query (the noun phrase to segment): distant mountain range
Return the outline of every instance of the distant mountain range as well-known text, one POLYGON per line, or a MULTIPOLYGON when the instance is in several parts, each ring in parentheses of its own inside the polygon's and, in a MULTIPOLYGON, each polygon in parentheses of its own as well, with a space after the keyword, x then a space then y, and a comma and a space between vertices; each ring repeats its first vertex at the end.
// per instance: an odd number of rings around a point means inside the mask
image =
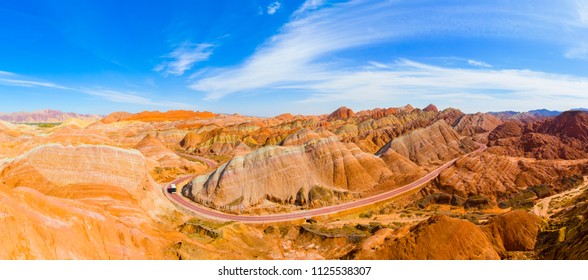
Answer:
MULTIPOLYGON (((535 109, 537 110, 532 110, 525 112, 510 111, 492 112, 488 112, 491 114, 499 117, 505 119, 519 119, 529 117, 551 117, 560 115, 564 111, 555 111, 544 109, 535 109)), ((574 108, 569 111, 588 111, 588 108, 574 108)))
POLYGON ((75 118, 85 120, 99 120, 104 117, 102 115, 88 114, 79 114, 71 112, 63 112, 56 110, 47 109, 38 111, 30 112, 1 113, 0 114, 0 120, 1 120, 13 123, 57 123, 62 122, 68 119, 75 118))

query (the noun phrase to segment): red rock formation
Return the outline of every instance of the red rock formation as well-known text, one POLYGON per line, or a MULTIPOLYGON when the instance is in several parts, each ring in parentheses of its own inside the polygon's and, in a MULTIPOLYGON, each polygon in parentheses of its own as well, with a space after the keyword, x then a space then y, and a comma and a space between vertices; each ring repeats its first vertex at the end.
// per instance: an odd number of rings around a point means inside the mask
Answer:
POLYGON ((432 193, 439 191, 464 198, 484 196, 494 203, 498 199, 506 199, 514 196, 529 187, 545 184, 551 189, 556 192, 562 191, 565 187, 559 180, 563 177, 581 172, 581 166, 586 163, 569 164, 518 158, 495 155, 491 153, 485 152, 481 154, 474 154, 458 159, 455 164, 441 173, 423 192, 432 193))
POLYGON ((538 128, 538 132, 541 133, 553 135, 562 138, 571 138, 579 140, 584 142, 588 142, 588 112, 580 111, 566 111, 556 117, 552 120, 548 120, 542 125, 538 128))
POLYGON ((533 251, 535 246, 542 222, 538 216, 521 210, 515 210, 492 218, 489 223, 482 228, 491 241, 495 246, 497 252, 504 258, 506 255, 506 251, 533 251))
POLYGON ((333 112, 328 116, 328 120, 343 120, 348 119, 355 116, 355 114, 352 110, 344 106, 339 108, 333 112))
POLYGON ((538 159, 581 159, 588 158, 588 113, 579 111, 565 112, 554 118, 534 123, 524 124, 517 122, 508 122, 503 125, 498 127, 489 134, 489 151, 497 154, 526 157, 530 157, 538 159))
POLYGON ((464 260, 471 259, 494 260, 501 259, 482 231, 473 224, 467 221, 443 216, 434 216, 412 228, 408 234, 395 240, 385 243, 385 248, 381 249, 383 259, 399 259, 422 260, 428 259, 445 260, 464 260))
POLYGON ((104 118, 99 121, 105 124, 108 124, 125 120, 127 118, 133 114, 126 112, 113 112, 104 118))
POLYGON ((437 107, 433 104, 429 104, 428 106, 423 109, 423 111, 428 112, 433 112, 438 113, 439 111, 437 107))
POLYGON ((463 135, 472 136, 478 134, 490 132, 503 122, 500 119, 490 114, 484 113, 477 113, 475 114, 467 114, 458 119, 453 125, 456 131, 463 135))
POLYGON ((181 120, 198 119, 209 119, 217 115, 210 112, 203 112, 183 110, 171 110, 166 112, 153 111, 149 111, 141 112, 136 114, 132 114, 124 112, 117 112, 113 113, 101 120, 102 123, 108 124, 113 122, 124 121, 135 121, 150 122, 173 121, 181 120))

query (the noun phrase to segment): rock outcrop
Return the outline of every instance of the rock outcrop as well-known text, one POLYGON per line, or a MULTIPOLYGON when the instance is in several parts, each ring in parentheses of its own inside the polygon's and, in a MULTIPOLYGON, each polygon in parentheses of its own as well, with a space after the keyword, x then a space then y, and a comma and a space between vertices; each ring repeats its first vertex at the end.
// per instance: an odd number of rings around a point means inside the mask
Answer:
POLYGON ((476 146, 474 142, 460 139, 460 136, 448 125, 443 121, 437 121, 436 123, 428 127, 412 131, 393 140, 376 153, 378 155, 385 155, 388 150, 392 150, 419 165, 424 165, 437 164, 457 157, 470 151, 475 150, 476 146))
POLYGON ((537 237, 540 231, 542 223, 540 217, 525 211, 519 210, 515 210, 495 217, 488 222, 482 229, 486 234, 494 245, 497 252, 504 258, 506 255, 506 251, 534 251, 537 240, 537 237))
POLYGON ((303 145, 293 146, 273 146, 261 148, 244 156, 235 157, 210 174, 198 177, 193 180, 190 188, 182 190, 184 195, 198 202, 217 208, 228 207, 235 204, 241 204, 246 207, 259 204, 266 200, 283 203, 303 205, 312 203, 310 193, 320 193, 319 189, 325 189, 329 192, 342 193, 355 193, 364 191, 374 187, 382 180, 391 174, 382 160, 372 155, 363 152, 353 144, 340 143, 335 136, 311 141, 303 145))
POLYGON ((154 217, 164 213, 170 206, 158 187, 148 174, 145 158, 137 151, 97 145, 64 146, 57 144, 49 144, 40 146, 6 164, 0 172, 0 178, 9 186, 17 187, 21 186, 31 188, 48 195, 54 192, 61 192, 65 189, 70 189, 71 193, 77 191, 73 186, 83 184, 110 186, 123 189, 138 201, 143 209, 154 217))
POLYGON ((355 114, 352 110, 344 106, 339 108, 330 114, 328 117, 329 120, 343 120, 348 119, 355 116, 355 114))
POLYGON ((409 233, 394 240, 388 241, 380 251, 382 259, 426 260, 467 260, 471 259, 486 260, 493 260, 500 259, 498 253, 494 250, 493 246, 480 229, 470 222, 445 216, 434 216, 422 222, 410 229, 409 233))
POLYGON ((456 121, 453 125, 456 131, 463 135, 472 136, 478 134, 490 132, 503 122, 498 118, 493 115, 485 113, 477 113, 475 114, 468 114, 464 115, 456 121))
POLYGON ((490 147, 489 151, 496 154, 524 157, 529 157, 539 159, 566 159, 571 160, 588 158, 588 113, 580 111, 569 111, 563 113, 556 117, 537 122, 524 124, 520 122, 510 121, 498 127, 491 132, 488 137, 490 147))
POLYGON ((117 112, 113 113, 106 117, 101 120, 102 123, 108 124, 113 122, 126 121, 158 122, 165 121, 173 121, 195 119, 209 119, 217 115, 210 112, 203 112, 183 110, 171 110, 166 112, 152 111, 146 111, 135 114, 131 114, 126 112, 117 112))
POLYGON ((86 145, 64 147, 58 144, 41 145, 0 167, 0 216, 2 220, 0 231, 3 237, 0 258, 5 259, 158 259, 175 258, 163 250, 168 245, 184 239, 181 235, 161 223, 162 217, 170 214, 173 207, 163 196, 160 188, 153 181, 147 172, 145 158, 137 151, 104 146, 86 145))
MULTIPOLYGON (((484 204, 503 201, 505 202, 532 187, 542 185, 548 186, 551 191, 558 192, 564 190, 567 186, 562 182, 562 178, 581 172, 583 163, 567 164, 558 164, 548 161, 541 161, 511 157, 500 156, 485 152, 481 154, 473 154, 459 159, 450 167, 444 171, 423 190, 423 194, 430 194, 439 191, 451 195, 459 196, 465 200, 469 199, 479 201, 484 204)), ((535 196, 531 190, 530 195, 535 196)))

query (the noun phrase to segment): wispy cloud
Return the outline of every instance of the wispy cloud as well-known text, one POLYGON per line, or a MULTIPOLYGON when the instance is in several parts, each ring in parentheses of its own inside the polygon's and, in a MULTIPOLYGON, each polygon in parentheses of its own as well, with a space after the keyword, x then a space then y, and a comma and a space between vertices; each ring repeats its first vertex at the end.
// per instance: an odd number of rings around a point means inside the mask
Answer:
POLYGON ((164 76, 171 75, 179 76, 184 74, 184 72, 192 68, 196 63, 208 60, 212 54, 215 46, 214 44, 204 43, 196 44, 188 42, 184 42, 167 55, 163 56, 168 59, 168 60, 156 66, 153 70, 163 74, 164 76))
POLYGON ((147 105, 159 107, 176 108, 188 108, 187 104, 169 101, 153 100, 144 96, 144 94, 130 91, 122 91, 109 89, 99 88, 73 87, 61 85, 51 82, 34 80, 14 73, 8 72, 0 71, 0 84, 2 85, 19 87, 42 88, 46 88, 64 90, 100 97, 106 100, 119 103, 136 104, 147 105))
POLYGON ((522 108, 531 109, 548 104, 562 109, 574 107, 579 103, 588 103, 588 96, 585 91, 588 86, 588 78, 554 74, 527 70, 508 69, 504 70, 449 68, 428 65, 409 60, 399 60, 388 69, 373 71, 337 72, 328 80, 319 83, 307 84, 302 87, 290 87, 290 89, 315 92, 300 102, 305 103, 314 103, 342 101, 365 102, 373 101, 382 102, 392 101, 401 102, 406 102, 422 100, 443 102, 448 106, 467 102, 469 107, 483 109, 502 108, 506 104, 513 108, 522 108))
MULTIPOLYGON (((560 2, 540 1, 541 3, 504 2, 501 6, 488 2, 450 2, 446 5, 430 5, 416 8, 407 1, 363 1, 357 0, 332 5, 294 17, 275 35, 258 48, 256 52, 242 64, 234 67, 214 69, 195 78, 190 86, 192 89, 203 92, 207 100, 216 100, 235 93, 288 88, 309 88, 318 83, 327 83, 339 77, 339 69, 349 69, 351 65, 342 65, 325 59, 343 51, 401 39, 416 36, 464 35, 477 37, 492 36, 546 40, 552 39, 570 24, 569 19, 575 11, 562 9, 560 2)), ((307 1, 298 10, 306 10, 323 3, 319 1, 307 1)), ((489 63, 470 59, 469 64, 476 67, 489 68, 489 63)), ((366 61, 356 61, 356 67, 365 67, 366 61)), ((365 86, 369 85, 369 81, 365 80, 365 86)))
POLYGON ((270 3, 267 7, 267 14, 272 15, 276 13, 281 7, 281 3, 277 1, 270 3))
POLYGON ((16 75, 15 73, 4 71, 0 71, 0 76, 12 76, 16 75))
POLYGON ((315 10, 316 9, 325 4, 325 0, 307 0, 292 14, 295 16, 299 15, 307 11, 315 10))
POLYGON ((579 22, 581 26, 586 27, 588 28, 588 0, 577 0, 576 4, 579 22))
POLYGON ((481 61, 473 60, 469 59, 471 60, 467 60, 468 64, 472 66, 481 67, 490 68, 494 67, 492 65, 481 61))
POLYGON ((43 87, 59 89, 70 89, 70 88, 58 85, 53 83, 47 82, 43 82, 30 80, 14 79, 4 78, 0 78, 0 84, 16 86, 25 87, 43 87))
POLYGON ((373 61, 369 61, 369 64, 373 67, 381 69, 388 69, 392 68, 390 66, 379 62, 373 61))
POLYGON ((175 102, 165 101, 155 101, 145 97, 135 92, 125 92, 107 89, 98 89, 82 88, 75 90, 91 95, 101 97, 107 100, 119 103, 137 104, 155 106, 159 107, 180 108, 189 108, 188 104, 175 102))
POLYGON ((588 60, 588 44, 582 44, 580 45, 572 48, 568 50, 565 54, 566 57, 570 59, 575 59, 588 60))

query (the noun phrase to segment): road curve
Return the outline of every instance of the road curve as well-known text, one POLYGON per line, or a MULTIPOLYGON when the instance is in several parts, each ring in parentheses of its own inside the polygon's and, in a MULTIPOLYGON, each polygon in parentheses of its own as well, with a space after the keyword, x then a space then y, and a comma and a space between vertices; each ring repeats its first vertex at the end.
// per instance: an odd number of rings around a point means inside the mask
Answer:
MULTIPOLYGON (((416 189, 433 179, 457 160, 457 158, 446 163, 417 180, 399 188, 382 193, 376 195, 337 205, 323 207, 315 209, 294 212, 281 214, 275 214, 259 216, 241 215, 230 214, 214 210, 192 202, 178 193, 169 194, 166 190, 168 185, 172 183, 177 184, 193 177, 193 175, 186 175, 164 185, 164 192, 167 198, 174 202, 181 207, 200 216, 217 220, 232 221, 238 221, 244 223, 258 223, 287 221, 336 213, 384 201, 394 197, 416 189)), ((484 151, 487 146, 478 143, 480 148, 466 155, 484 151)))
POLYGON ((186 153, 176 152, 178 155, 196 160, 197 160, 201 161, 205 163, 211 168, 214 168, 219 164, 213 160, 204 157, 188 154, 186 153))

